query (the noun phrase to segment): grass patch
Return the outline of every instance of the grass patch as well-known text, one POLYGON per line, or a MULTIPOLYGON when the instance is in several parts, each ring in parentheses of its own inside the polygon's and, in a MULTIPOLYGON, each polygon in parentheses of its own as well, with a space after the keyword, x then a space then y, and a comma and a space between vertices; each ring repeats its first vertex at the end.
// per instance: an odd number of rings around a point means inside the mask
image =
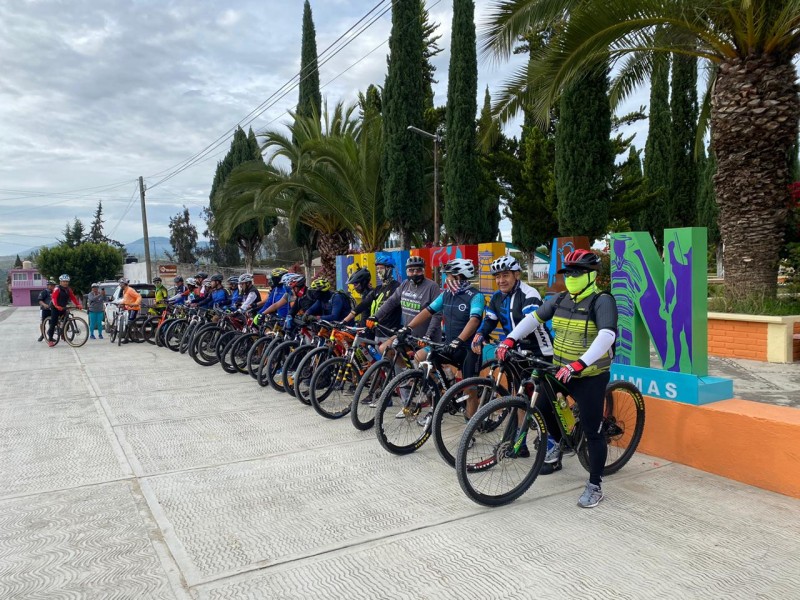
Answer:
MULTIPOLYGON (((775 316, 800 315, 800 298, 796 295, 782 295, 778 297, 768 296, 764 294, 752 294, 748 296, 730 296, 720 292, 716 295, 709 293, 708 310, 712 312, 717 312, 775 316)), ((784 294, 786 290, 780 290, 779 294, 784 294)))

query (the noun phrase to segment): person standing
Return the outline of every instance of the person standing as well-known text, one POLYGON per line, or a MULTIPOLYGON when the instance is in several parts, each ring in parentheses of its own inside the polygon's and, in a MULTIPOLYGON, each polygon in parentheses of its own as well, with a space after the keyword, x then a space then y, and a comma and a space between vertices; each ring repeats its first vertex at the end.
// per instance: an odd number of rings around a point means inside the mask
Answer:
POLYGON ((44 339, 44 332, 41 324, 42 324, 49 318, 51 313, 50 308, 50 301, 52 292, 57 284, 54 280, 51 279, 47 281, 46 288, 40 292, 37 298, 38 303, 41 309, 40 312, 41 321, 40 326, 40 335, 37 341, 41 343, 44 339))
POLYGON ((103 322, 105 310, 105 295, 100 291, 98 283, 91 283, 91 291, 87 297, 87 310, 89 318, 89 325, 90 339, 103 339, 103 322), (95 329, 98 333, 97 338, 94 333, 95 329))

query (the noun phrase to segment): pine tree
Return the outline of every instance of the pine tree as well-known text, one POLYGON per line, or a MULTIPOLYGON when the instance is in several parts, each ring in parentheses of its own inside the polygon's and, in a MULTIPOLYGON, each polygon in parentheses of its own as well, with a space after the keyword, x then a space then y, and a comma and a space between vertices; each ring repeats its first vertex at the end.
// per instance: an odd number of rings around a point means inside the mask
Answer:
POLYGON ((607 93, 608 82, 607 69, 590 73, 566 89, 561 98, 559 119, 556 135, 556 161, 555 166, 559 230, 561 234, 571 236, 586 235, 592 240, 601 237, 607 232, 609 201, 609 186, 612 175, 614 158, 610 141, 611 115, 607 93))
POLYGON ((448 96, 446 116, 446 159, 444 167, 444 198, 445 202, 444 221, 448 234, 459 244, 474 244, 480 242, 484 231, 484 200, 478 197, 478 167, 475 128, 475 118, 477 110, 477 63, 473 0, 454 0, 450 60, 448 75, 448 96))
POLYGON ((663 230, 668 226, 668 215, 670 180, 669 158, 671 153, 671 119, 668 96, 669 92, 669 57, 662 53, 654 53, 654 63, 651 78, 648 137, 645 145, 644 176, 647 182, 647 192, 654 198, 641 213, 637 223, 637 229, 648 231, 659 241, 663 239, 663 230))
POLYGON ((400 231, 402 247, 407 250, 411 244, 411 234, 419 230, 423 222, 423 212, 420 208, 420 200, 425 194, 423 147, 423 138, 406 130, 409 125, 421 126, 423 122, 425 97, 424 81, 425 63, 423 52, 423 32, 420 18, 421 10, 421 0, 395 0, 392 10, 392 26, 389 44, 388 72, 384 88, 383 105, 384 147, 382 161, 387 215, 396 230, 400 231))
POLYGON ((697 58, 677 54, 672 56, 672 74, 670 104, 671 114, 671 140, 669 170, 669 227, 685 227, 694 225, 697 211, 697 167, 694 156, 694 150, 697 127, 698 110, 697 101, 697 58))
POLYGON ((170 240, 174 253, 174 260, 180 263, 194 263, 196 259, 194 253, 196 247, 198 235, 196 228, 190 221, 190 215, 188 209, 184 206, 183 211, 170 218, 169 224, 170 234, 170 240))
POLYGON ((102 209, 102 202, 99 200, 88 235, 88 241, 94 243, 104 243, 108 241, 103 232, 103 225, 104 221, 102 217, 103 210, 102 209))
POLYGON ((13 268, 17 269, 21 269, 23 265, 20 257, 17 253, 13 268))

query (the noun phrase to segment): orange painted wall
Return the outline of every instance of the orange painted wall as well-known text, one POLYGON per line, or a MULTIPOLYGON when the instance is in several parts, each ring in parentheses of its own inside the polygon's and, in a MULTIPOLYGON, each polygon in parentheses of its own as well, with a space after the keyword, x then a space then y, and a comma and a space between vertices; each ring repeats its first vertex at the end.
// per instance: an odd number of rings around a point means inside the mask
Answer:
POLYGON ((744 400, 727 400, 701 406, 645 397, 646 421, 644 434, 638 451, 765 489, 800 498, 800 412, 797 408, 776 406, 744 400))
POLYGON ((748 322, 708 319, 708 354, 717 356, 765 361, 767 360, 767 323, 748 322))

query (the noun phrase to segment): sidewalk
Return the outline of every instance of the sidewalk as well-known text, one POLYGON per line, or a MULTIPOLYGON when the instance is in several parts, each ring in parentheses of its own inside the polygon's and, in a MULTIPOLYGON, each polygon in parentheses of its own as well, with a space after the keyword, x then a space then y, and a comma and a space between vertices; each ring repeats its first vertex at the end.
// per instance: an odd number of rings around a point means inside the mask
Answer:
MULTIPOLYGON (((91 341, 75 350, 61 344, 52 349, 36 342, 36 310, 0 308, 0 549, 0 598, 305 599, 372 598, 800 598, 800 501, 640 454, 603 485, 607 498, 596 510, 582 510, 574 505, 587 477, 575 458, 566 459, 563 472, 539 479, 527 494, 510 506, 489 510, 471 503, 461 492, 452 469, 440 460, 431 441, 413 455, 398 457, 384 452, 372 431, 358 432, 348 420, 326 421, 291 397, 259 388, 249 377, 225 374, 218 366, 202 368, 187 357, 148 345, 113 346, 107 341, 91 341)), ((747 370, 749 390, 770 389, 776 401, 796 402, 800 393, 771 373, 763 375, 747 370)), ((713 369, 737 368, 724 360, 713 369)))

